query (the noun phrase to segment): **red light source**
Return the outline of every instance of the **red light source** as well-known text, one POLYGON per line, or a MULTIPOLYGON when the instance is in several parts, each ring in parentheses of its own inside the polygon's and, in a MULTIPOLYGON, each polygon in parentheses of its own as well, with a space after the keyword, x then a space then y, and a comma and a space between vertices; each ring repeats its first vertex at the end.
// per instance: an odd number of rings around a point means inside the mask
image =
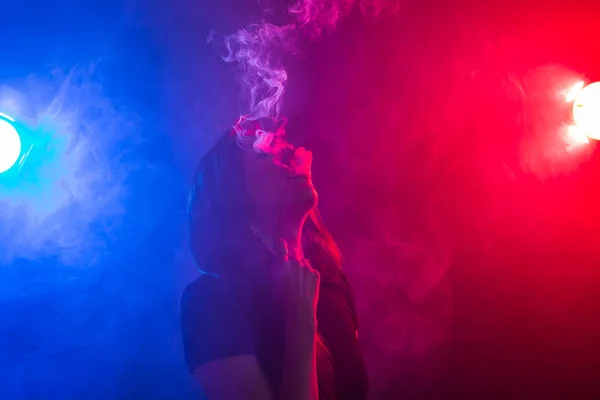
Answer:
POLYGON ((579 130, 590 138, 600 140, 600 82, 595 82, 580 89, 575 95, 573 107, 573 118, 579 130))

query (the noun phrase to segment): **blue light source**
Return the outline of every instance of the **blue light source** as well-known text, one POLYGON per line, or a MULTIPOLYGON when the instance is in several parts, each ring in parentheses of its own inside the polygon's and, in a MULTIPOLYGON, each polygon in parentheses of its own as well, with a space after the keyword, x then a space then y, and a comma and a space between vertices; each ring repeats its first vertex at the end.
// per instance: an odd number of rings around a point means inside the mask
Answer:
POLYGON ((16 186, 23 178, 22 174, 25 163, 28 159, 32 150, 38 143, 36 139, 37 121, 37 113, 28 94, 4 84, 0 84, 0 185, 5 189, 9 186, 16 186), (16 179, 20 176, 19 181, 16 179))
POLYGON ((17 162, 21 154, 22 146, 20 137, 16 129, 10 122, 11 118, 6 115, 1 116, 5 118, 0 118, 0 174, 4 173, 11 169, 17 162))

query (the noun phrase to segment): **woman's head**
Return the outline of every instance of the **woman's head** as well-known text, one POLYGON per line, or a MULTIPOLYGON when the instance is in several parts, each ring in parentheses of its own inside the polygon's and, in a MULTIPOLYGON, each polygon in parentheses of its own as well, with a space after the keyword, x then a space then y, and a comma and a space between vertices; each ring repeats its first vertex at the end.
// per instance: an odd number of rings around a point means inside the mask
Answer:
POLYGON ((270 135, 268 140, 260 146, 255 146, 243 152, 242 161, 247 199, 250 206, 251 218, 257 218, 259 223, 284 223, 289 219, 302 219, 317 206, 318 197, 312 182, 311 168, 312 164, 312 153, 303 148, 297 148, 287 142, 283 136, 270 135))
MULTIPOLYGON (((189 223, 192 250, 200 269, 207 272, 219 273, 216 269, 223 268, 227 257, 235 257, 248 250, 248 246, 254 242, 250 226, 258 219, 272 218, 271 223, 281 223, 283 219, 311 215, 309 219, 310 230, 314 232, 323 231, 323 237, 331 237, 326 233, 315 210, 317 203, 317 195, 311 180, 311 170, 312 154, 302 148, 297 149, 280 137, 274 139, 258 150, 239 144, 234 134, 228 135, 222 137, 202 159, 197 170, 190 196, 189 223)), ((333 245, 333 241, 325 240, 329 245, 333 245)))

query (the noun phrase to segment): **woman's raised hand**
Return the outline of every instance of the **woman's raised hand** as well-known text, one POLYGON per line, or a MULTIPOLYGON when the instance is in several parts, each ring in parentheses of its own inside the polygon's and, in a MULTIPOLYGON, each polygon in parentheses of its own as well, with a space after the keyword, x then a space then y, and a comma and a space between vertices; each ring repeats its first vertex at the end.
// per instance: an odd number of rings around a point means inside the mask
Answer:
POLYGON ((312 268, 307 260, 297 260, 295 256, 290 258, 286 241, 278 238, 275 242, 275 249, 277 257, 279 271, 281 271, 283 295, 286 302, 287 320, 293 324, 298 324, 297 329, 303 325, 312 329, 316 329, 316 312, 319 293, 319 289, 320 277, 319 273, 312 268))

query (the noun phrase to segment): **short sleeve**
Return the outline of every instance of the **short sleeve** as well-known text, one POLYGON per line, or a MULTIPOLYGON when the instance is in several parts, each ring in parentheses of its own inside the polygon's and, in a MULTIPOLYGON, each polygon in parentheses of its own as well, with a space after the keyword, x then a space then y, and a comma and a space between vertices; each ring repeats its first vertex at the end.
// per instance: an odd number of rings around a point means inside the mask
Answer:
POLYGON ((203 275, 195 281, 188 285, 182 296, 181 305, 181 326, 184 352, 189 371, 193 374, 198 367, 210 362, 231 357, 254 354, 253 337, 249 324, 236 301, 233 291, 228 289, 224 282, 219 278, 209 275, 203 275))

